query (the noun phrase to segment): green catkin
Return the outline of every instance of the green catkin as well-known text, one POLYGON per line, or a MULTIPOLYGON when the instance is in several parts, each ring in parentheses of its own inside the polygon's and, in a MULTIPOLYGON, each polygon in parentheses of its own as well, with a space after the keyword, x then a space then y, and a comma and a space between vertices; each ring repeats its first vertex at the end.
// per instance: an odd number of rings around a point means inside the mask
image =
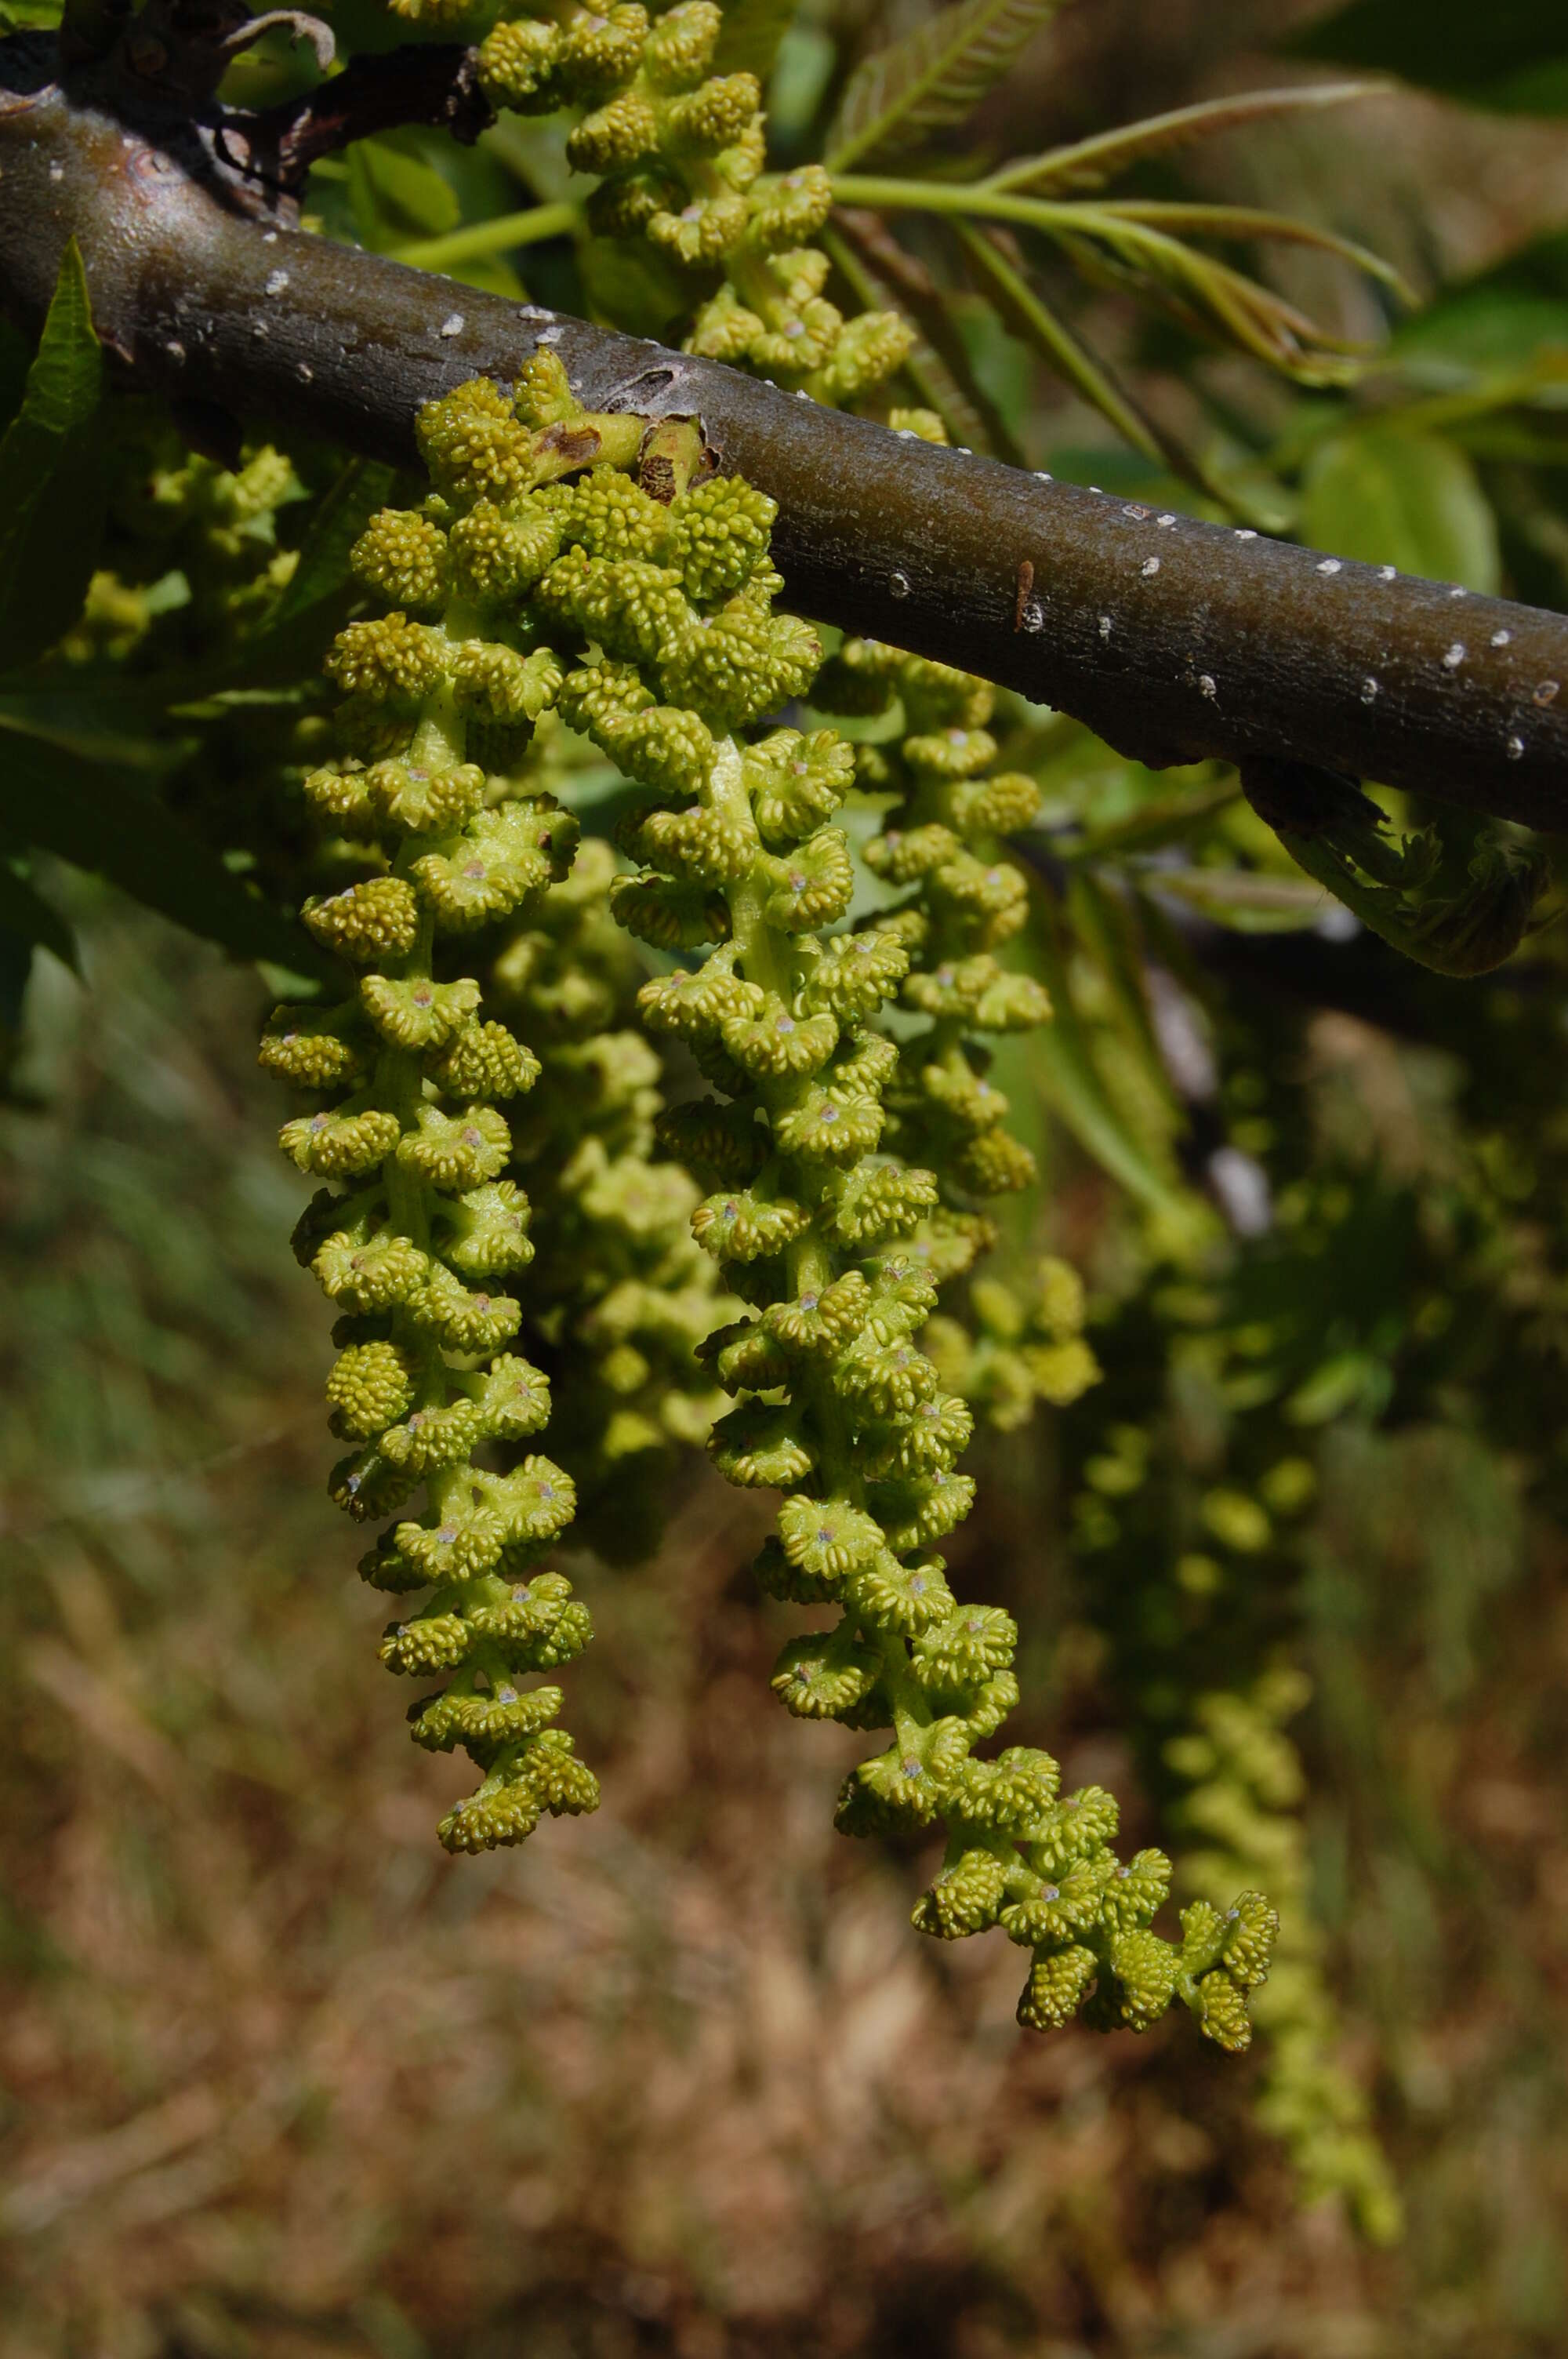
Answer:
MULTIPOLYGON (((460 600, 477 600, 492 638, 527 648, 557 712, 652 792, 621 836, 640 867, 610 888, 620 921, 661 948, 708 955, 646 984, 639 997, 650 1028, 685 1042, 715 1092, 665 1128, 711 1190, 692 1213, 692 1233, 752 1312, 709 1337, 704 1357, 737 1406, 715 1428, 710 1451, 729 1480, 788 1493, 757 1571, 773 1596, 841 1605, 838 1626, 785 1647, 773 1686, 791 1711, 893 1734, 845 1783, 837 1818, 847 1833, 945 1827, 948 1854, 914 1921, 942 1939, 1000 1924, 1032 1957, 1020 2020, 1044 2029, 1076 2016, 1142 2028, 1179 1996, 1223 2047, 1246 2044, 1246 2000, 1272 1919, 1255 1895, 1226 1915, 1190 1908, 1179 1945, 1149 1930, 1169 1886, 1168 1862, 1148 1851, 1123 1866, 1110 1848, 1118 1809, 1098 1787, 1064 1796, 1050 1756, 1026 1747, 977 1758, 1016 1700, 1013 1625, 1004 1613, 956 1600, 933 1545, 966 1516, 974 1485, 956 1469, 973 1419, 915 1341, 935 1301, 930 1268, 905 1245, 940 1201, 935 1175, 883 1153, 884 1103, 900 1052, 872 1024, 908 972, 908 951, 888 929, 828 937, 853 889, 844 837, 828 823, 852 778, 852 754, 834 734, 767 726, 764 717, 810 688, 820 649, 807 627, 773 611, 772 502, 735 479, 692 480, 700 439, 660 446, 659 499, 608 464, 570 485, 529 483, 533 430, 543 419, 578 423, 561 364, 541 349, 519 380, 515 415, 494 386, 470 386, 426 410, 419 421, 460 600)), ((431 654, 402 630, 340 667, 353 692, 373 671, 402 697, 430 693, 431 654)), ((459 864, 413 865, 441 900, 459 864)))
MULTIPOLYGON (((488 741, 517 746, 560 682, 553 655, 511 630, 487 636, 481 604, 441 548, 443 517, 385 514, 354 549, 354 570, 372 591, 407 596, 416 561, 426 571, 418 603, 433 612, 438 583, 454 591, 439 622, 412 622, 405 609, 345 627, 328 667, 348 701, 341 715, 354 752, 315 771, 306 791, 325 822, 359 841, 382 870, 304 908, 309 931, 359 972, 354 992, 330 1012, 278 1010, 261 1048, 268 1069, 333 1100, 285 1125, 280 1142, 300 1169, 329 1180, 298 1223, 295 1247, 342 1313, 329 1396, 334 1429, 353 1446, 331 1475, 331 1495, 359 1520, 396 1511, 422 1488, 425 1506, 385 1532, 360 1567, 367 1582, 395 1593, 430 1588, 426 1603, 389 1625, 380 1652, 390 1669, 447 1681, 410 1711, 415 1740, 435 1751, 466 1747, 484 1778, 440 1823, 446 1846, 467 1852, 523 1840, 545 1813, 592 1810, 599 1788, 558 1728, 559 1688, 516 1682, 569 1661, 592 1636, 587 1612, 541 1560, 573 1516, 574 1486, 560 1466, 531 1449, 504 1472, 484 1462, 497 1445, 532 1443, 549 1418, 549 1386, 539 1369, 511 1349, 522 1311, 509 1288, 533 1259, 526 1196, 504 1175, 513 1138, 505 1112, 537 1079, 539 1061, 505 1027, 484 1015, 477 979, 450 972, 455 943, 532 908, 569 867, 578 829, 550 797, 511 797, 470 755, 488 741)), ((422 421, 426 444, 446 478, 522 501, 572 463, 545 430, 517 424, 510 402, 481 382, 422 421)), ((636 450, 638 421, 586 421, 576 448, 636 450)))
MULTIPOLYGON (((898 995, 906 1022, 896 1077, 887 1094, 889 1147, 939 1173, 942 1202, 920 1235, 938 1281, 968 1270, 996 1233, 973 1202, 1028 1188, 1036 1177, 1033 1154, 1007 1130, 1008 1098, 988 1077, 990 1060, 983 1035, 1027 1031, 1050 1019, 1049 995, 1032 977, 1005 970, 997 955, 1027 917, 1028 882, 1005 848, 1007 835, 1030 822, 1039 805, 1038 787, 1026 774, 999 769, 991 686, 967 674, 874 641, 854 639, 825 667, 812 695, 819 707, 869 717, 898 707, 899 733, 889 741, 856 746, 857 784, 866 792, 898 799, 864 852, 868 866, 900 897, 871 923, 893 934, 909 959, 898 995)), ((947 1314, 933 1321, 926 1347, 980 1416, 1003 1431, 1021 1427, 1040 1399, 1065 1407, 1096 1379, 1095 1358, 1082 1339, 1083 1290, 1064 1263, 1044 1264, 1032 1301, 991 1279, 970 1286, 967 1322, 947 1314)))
MULTIPOLYGON (((752 73, 711 74, 723 16, 712 0, 686 0, 658 16, 623 0, 601 15, 567 3, 495 25, 479 51, 481 86, 493 103, 530 113, 580 109, 566 145, 569 163, 600 178, 587 208, 591 227, 611 237, 643 236, 679 266, 724 273, 721 287, 697 307, 686 350, 757 371, 822 402, 843 406, 861 398, 897 372, 913 348, 913 332, 896 312, 869 311, 849 321, 825 295, 828 257, 808 243, 826 224, 833 203, 830 177, 819 163, 780 174, 767 174, 760 85, 752 73)), ((400 13, 439 23, 449 14, 442 0, 391 0, 400 13)))
POLYGON ((1386 2158, 1369 2125, 1367 2097, 1334 2058, 1338 2027, 1310 1899, 1306 1841, 1300 1813, 1306 1783, 1299 1757, 1283 1727, 1309 1700, 1309 1682, 1292 1669, 1269 1672, 1248 1694, 1213 1693, 1196 1700, 1191 1730, 1166 1744, 1166 1763, 1186 1788, 1173 1821, 1200 1846, 1184 1854, 1179 1875, 1184 1890, 1210 1904, 1239 1876, 1265 1878, 1280 1908, 1281 1931, 1267 1985, 1256 1995, 1256 2022, 1265 2036, 1258 2112, 1261 2125, 1282 2142, 1300 2174, 1306 2201, 1338 2194, 1369 2242, 1391 2244, 1401 2234, 1401 2208, 1386 2158))
POLYGON ((702 1192, 678 1160, 658 1160, 658 1138, 670 1131, 658 1055, 635 1023, 635 991, 647 971, 608 907, 617 863, 609 844, 590 840, 581 844, 570 875, 514 933, 492 968, 491 995, 501 1012, 520 1021, 541 1060, 542 1078, 513 1118, 514 1169, 530 1195, 535 1251, 524 1323, 553 1371, 552 1442, 578 1485, 579 1537, 612 1561, 645 1558, 656 1545, 664 1513, 662 1474, 676 1463, 676 1451, 704 1440, 724 1399, 695 1355, 705 1335, 739 1308, 722 1290, 715 1265, 692 1240, 689 1219, 702 1192))

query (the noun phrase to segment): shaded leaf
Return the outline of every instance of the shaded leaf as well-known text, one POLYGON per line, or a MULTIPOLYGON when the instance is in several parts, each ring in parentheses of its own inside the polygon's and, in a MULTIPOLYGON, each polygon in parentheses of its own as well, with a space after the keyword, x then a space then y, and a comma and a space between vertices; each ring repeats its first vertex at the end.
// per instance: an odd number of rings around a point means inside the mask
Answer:
POLYGON ((1386 93, 1387 84, 1355 81, 1276 89, 1206 101, 1174 110, 1022 160, 991 176, 989 186, 1022 192, 1082 191, 1100 188, 1139 164, 1224 132, 1292 112, 1318 109, 1386 93))
POLYGON ((1418 85, 1442 91, 1472 104, 1518 111, 1568 112, 1568 26, 1560 0, 1495 0, 1482 7, 1473 0, 1352 0, 1352 5, 1295 37, 1288 46, 1297 55, 1393 72, 1418 85))
POLYGON ((348 579, 349 554, 372 516, 389 501, 395 481, 395 471, 389 466, 361 459, 346 462, 319 504, 292 575, 262 623, 257 637, 280 629, 341 589, 348 579))
POLYGON ((1064 5, 1064 0, 962 0, 861 63, 850 76, 826 142, 825 160, 830 171, 841 170, 878 150, 911 145, 936 130, 965 119, 1039 30, 1064 5))
POLYGON ((1452 442, 1435 435, 1403 432, 1391 426, 1336 436, 1314 451, 1303 480, 1302 532, 1308 543, 1343 557, 1397 566, 1400 571, 1495 594, 1500 584, 1500 566, 1496 521, 1469 458, 1452 442))
POLYGON ((1101 972, 1119 1028, 1138 1057, 1147 1086, 1174 1106, 1174 1097, 1155 1034, 1143 973, 1145 952, 1136 916, 1124 897, 1082 869, 1072 874, 1064 908, 1079 948, 1101 972))
POLYGON ((461 206, 454 190, 432 165, 389 144, 384 137, 359 140, 347 155, 348 191, 355 226, 362 244, 377 251, 414 235, 439 236, 456 230, 461 218, 461 206))
POLYGON ((1031 945, 1053 1003, 1053 1018, 1031 1036, 1031 1060, 1059 1117, 1096 1163, 1141 1201, 1185 1228, 1194 1219, 1194 1203, 1182 1190, 1162 1158, 1156 1158, 1132 1132, 1113 1102, 1095 1065, 1089 1043, 1070 996, 1065 964, 1048 925, 1037 929, 1031 945))
POLYGON ((1316 925, 1325 913, 1325 897, 1322 888, 1296 878, 1214 867, 1151 870, 1141 881, 1151 897, 1168 896, 1228 930, 1248 934, 1303 930, 1316 925))
POLYGON ((905 250, 875 212, 844 210, 836 216, 842 236, 827 234, 828 249, 866 307, 899 310, 915 327, 919 340, 906 367, 925 405, 939 413, 955 445, 984 450, 1013 465, 1026 468, 1028 462, 1000 409, 977 374, 946 293, 922 262, 905 250))
POLYGON ((722 25, 711 69, 719 76, 750 71, 765 85, 776 61, 784 38, 797 13, 797 0, 734 0, 724 7, 722 25))
POLYGON ((91 578, 102 534, 105 491, 102 443, 90 431, 103 391, 103 357, 92 323, 86 279, 75 239, 68 244, 36 357, 28 371, 21 406, 0 443, 0 641, 12 663, 24 664, 50 647, 77 617, 91 578))
POLYGON ((30 949, 44 947, 74 971, 80 971, 76 941, 67 923, 4 855, 0 853, 0 931, 30 949))
POLYGON ((1190 477, 1192 470, 1182 455, 1168 448, 1158 429, 1068 325, 1048 305, 991 237, 959 222, 956 232, 978 276, 990 291, 1005 321, 1036 350, 1051 369, 1104 417, 1121 436, 1145 457, 1190 477))
POLYGON ((303 936, 272 907, 253 894, 179 820, 129 776, 51 752, 30 739, 17 738, 9 745, 0 770, 0 827, 16 842, 48 852, 103 876, 143 904, 243 958, 271 958, 297 968, 315 964, 303 936))

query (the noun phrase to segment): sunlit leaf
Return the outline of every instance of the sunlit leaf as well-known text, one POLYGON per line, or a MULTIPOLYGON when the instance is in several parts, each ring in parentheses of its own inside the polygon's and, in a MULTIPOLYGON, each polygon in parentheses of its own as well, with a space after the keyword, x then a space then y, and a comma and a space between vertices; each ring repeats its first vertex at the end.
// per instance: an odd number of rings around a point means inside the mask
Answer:
POLYGON ((1251 871, 1207 867, 1162 868, 1148 873, 1141 881, 1151 897, 1168 896, 1227 929, 1245 934, 1305 930, 1321 921, 1327 903, 1322 888, 1298 878, 1269 875, 1251 871))
POLYGON ((1342 557, 1399 567, 1400 571, 1495 594, 1501 582, 1496 518, 1468 457, 1451 441, 1432 434, 1404 432, 1392 426, 1341 434, 1320 445, 1308 462, 1303 481, 1302 533, 1310 544, 1342 557))
POLYGON ((825 162, 835 172, 876 151, 908 147, 939 129, 963 120, 1010 67, 1037 32, 1064 5, 1064 0, 963 0, 861 63, 850 77, 826 141, 825 162))
POLYGON ((1206 101, 1174 110, 1022 160, 991 176, 990 185, 1021 192, 1051 193, 1096 190, 1141 163, 1221 133, 1289 113, 1315 110, 1385 94, 1388 84, 1355 81, 1276 89, 1206 101))

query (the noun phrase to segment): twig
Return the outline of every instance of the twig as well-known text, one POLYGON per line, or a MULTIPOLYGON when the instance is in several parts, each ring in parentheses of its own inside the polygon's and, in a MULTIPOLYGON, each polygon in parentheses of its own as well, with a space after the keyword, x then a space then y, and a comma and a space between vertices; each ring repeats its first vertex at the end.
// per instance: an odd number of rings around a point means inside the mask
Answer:
POLYGON ((777 555, 795 601, 818 618, 950 661, 1078 717, 1124 754, 1154 765, 1278 756, 1438 796, 1493 816, 1568 833, 1568 619, 1078 489, 893 433, 705 361, 423 274, 318 237, 260 225, 200 181, 185 153, 40 78, 36 44, 0 43, 0 302, 27 325, 42 318, 68 235, 81 242, 100 334, 136 381, 176 397, 280 423, 403 465, 412 461, 418 406, 477 372, 507 381, 539 342, 555 346, 580 396, 594 408, 699 417, 723 467, 742 472, 780 502, 777 555), (1033 567, 1033 591, 1018 607, 1022 565, 1033 567))

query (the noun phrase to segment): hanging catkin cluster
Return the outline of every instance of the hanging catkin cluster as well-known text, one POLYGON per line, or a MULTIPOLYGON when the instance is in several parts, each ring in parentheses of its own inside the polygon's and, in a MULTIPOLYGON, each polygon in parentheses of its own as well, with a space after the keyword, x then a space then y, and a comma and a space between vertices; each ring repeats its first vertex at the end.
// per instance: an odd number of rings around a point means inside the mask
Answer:
MULTIPOLYGON (((680 266, 725 273, 721 286, 697 307, 687 350, 752 369, 836 406, 857 400, 900 368, 913 345, 912 331, 895 312, 868 311, 849 321, 825 296, 828 258, 809 243, 829 218, 833 199, 829 175, 816 163, 781 175, 764 173, 764 131, 759 82, 752 72, 711 72, 724 20, 713 0, 688 0, 653 18, 636 0, 623 0, 602 14, 567 6, 495 25, 479 53, 481 87, 494 104, 531 113, 582 108, 567 141, 568 160, 579 170, 602 176, 589 203, 589 223, 600 234, 644 237, 680 266)), ((406 0, 400 12, 430 18, 432 0, 406 0)))
POLYGON ((1260 1896, 1186 1910, 1179 1945, 1150 1930, 1170 1879, 1161 1854, 1115 1856, 1116 1803, 1098 1787, 1063 1795, 1051 1756, 1022 1746, 979 1757, 1017 1698, 1011 1618, 955 1598, 935 1545, 968 1515, 974 1484, 956 1469, 973 1419, 916 1340, 936 1299, 930 1258, 908 1247, 942 1204, 938 1173, 887 1154, 882 1141, 900 1051, 874 1022, 910 973, 910 945, 896 923, 836 935, 854 890, 849 845, 830 817, 853 780, 853 752, 834 732, 769 725, 768 716, 810 688, 821 650, 807 626, 773 612, 773 503, 738 480, 709 477, 697 429, 583 416, 555 355, 541 346, 509 398, 481 380, 422 412, 418 434, 437 490, 421 513, 382 515, 356 550, 356 570, 396 607, 342 633, 332 658, 357 754, 316 775, 311 790, 334 824, 384 846, 386 868, 310 911, 315 932, 373 967, 354 1005, 325 1019, 279 1018, 268 1061, 347 1093, 284 1134, 301 1163, 351 1183, 306 1215, 303 1249, 352 1315, 332 1394, 339 1421, 364 1443, 334 1480, 354 1512, 379 1513, 427 1477, 426 1515, 398 1526, 367 1567, 387 1587, 438 1582, 427 1608, 387 1635, 394 1666, 454 1673, 415 1722, 426 1743, 468 1742, 489 1774, 478 1796, 444 1823, 455 1846, 515 1840, 546 1807, 588 1807, 593 1785, 552 1731, 557 1691, 513 1685, 583 1643, 587 1619, 536 1557, 571 1513, 568 1479, 542 1458, 492 1474, 473 1452, 542 1426, 547 1405, 539 1374, 506 1352, 520 1306, 492 1284, 525 1266, 524 1207, 503 1171, 513 1140, 496 1104, 535 1079, 536 1060, 480 1008, 477 984, 446 975, 439 934, 510 918, 567 869, 572 827, 550 798, 492 799, 464 733, 513 746, 548 706, 649 792, 620 836, 637 869, 610 886, 620 922, 663 950, 708 954, 643 986, 646 1025, 686 1044, 717 1093, 659 1116, 663 1147, 708 1182, 690 1230, 750 1312, 708 1339, 702 1357, 737 1405, 713 1430, 711 1454, 730 1481, 787 1493, 758 1572, 772 1595, 840 1608, 836 1627, 786 1647, 773 1684, 790 1710, 891 1734, 845 1782, 838 1821, 847 1833, 942 1827, 947 1856, 914 1921, 944 1939, 998 1924, 1032 1956, 1021 2021, 1148 2025, 1179 1996, 1222 2046, 1246 2044, 1246 1991, 1263 1977, 1274 1919, 1260 1896), (658 498, 626 473, 641 449, 658 498))

